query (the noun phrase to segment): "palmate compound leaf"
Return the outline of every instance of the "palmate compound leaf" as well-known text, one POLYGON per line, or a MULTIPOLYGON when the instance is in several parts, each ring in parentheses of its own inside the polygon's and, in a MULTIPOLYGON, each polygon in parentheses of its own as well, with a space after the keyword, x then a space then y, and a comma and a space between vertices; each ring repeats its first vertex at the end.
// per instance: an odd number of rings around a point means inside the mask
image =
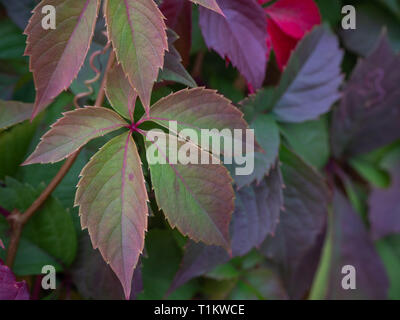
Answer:
POLYGON ((113 68, 108 74, 107 79, 107 83, 105 89, 106 94, 109 101, 112 106, 119 114, 133 122, 133 118, 135 105, 137 97, 136 91, 130 84, 120 64, 116 64, 113 68))
POLYGON ((208 244, 219 245, 230 251, 229 225, 234 207, 234 192, 232 186, 232 180, 227 170, 222 164, 218 163, 217 159, 191 142, 187 142, 172 135, 160 133, 157 138, 147 132, 146 139, 147 157, 150 169, 151 179, 157 202, 169 221, 172 227, 176 227, 185 235, 196 241, 202 241, 208 244), (181 163, 183 158, 186 162, 188 150, 192 161, 186 164, 181 163), (209 164, 203 164, 205 158, 209 164))
MULTIPOLYGON (((248 253, 255 247, 260 246, 268 234, 273 235, 279 220, 280 211, 283 204, 283 182, 279 167, 277 164, 269 175, 258 186, 254 183, 250 186, 240 189, 236 194, 235 207, 230 226, 232 250, 232 257, 243 256, 248 253)), ((209 246, 202 243, 196 243, 190 240, 185 248, 185 252, 181 266, 174 279, 169 290, 171 292, 191 279, 213 270, 215 267, 228 261, 230 257, 221 247, 213 246, 209 246)))
POLYGON ((147 203, 148 199, 139 155, 130 131, 114 138, 104 145, 92 158, 82 171, 76 194, 75 205, 79 205, 79 210, 82 228, 87 228, 94 248, 99 248, 104 260, 110 265, 122 284, 127 300, 130 296, 132 279, 134 270, 144 246, 144 239, 147 228, 147 203))
POLYGON ((343 80, 340 67, 342 61, 343 53, 339 46, 339 42, 336 36, 324 26, 320 27, 316 27, 307 35, 303 39, 293 53, 283 74, 279 85, 275 91, 273 97, 274 112, 277 116, 279 121, 288 122, 301 122, 318 118, 322 114, 326 113, 340 97, 339 88, 343 80))
POLYGON ((254 0, 218 0, 218 4, 226 17, 206 9, 200 7, 199 23, 206 43, 208 47, 214 49, 223 58, 228 57, 232 63, 253 87, 257 89, 261 87, 264 79, 267 63, 267 53, 268 51, 265 38, 267 38, 265 13, 260 5, 254 0))
MULTIPOLYGON (((192 129, 197 133, 197 137, 201 137, 201 129, 209 129, 210 133, 211 139, 219 139, 221 134, 223 137, 230 136, 234 143, 240 143, 243 153, 250 153, 248 148, 256 148, 258 152, 262 150, 255 141, 253 131, 246 131, 249 127, 243 118, 243 114, 226 98, 218 94, 213 90, 198 87, 191 89, 184 89, 161 99, 151 107, 151 115, 148 119, 153 121, 167 129, 172 130, 174 134, 178 134, 184 129, 192 129), (169 121, 176 122, 177 128, 169 128, 169 121), (238 128, 241 135, 235 136, 233 131, 238 128), (210 131, 216 128, 218 131, 210 131)), ((218 157, 221 153, 217 150, 212 150, 212 145, 201 144, 204 150, 212 151, 218 157)), ((225 139, 221 139, 221 150, 225 150, 225 139)), ((232 150, 233 157, 238 154, 237 150, 232 150)), ((142 119, 146 119, 146 116, 142 119)))
POLYGON ((153 0, 122 0, 120 1, 110 0, 105 1, 105 15, 108 33, 114 47, 118 61, 120 62, 132 85, 137 91, 147 113, 150 105, 150 98, 153 85, 164 62, 164 54, 168 47, 165 22, 162 14, 153 0))
POLYGON ((30 56, 30 69, 33 73, 36 90, 37 91, 33 113, 31 117, 34 117, 49 104, 56 96, 69 87, 71 83, 77 75, 85 60, 93 34, 100 4, 100 0, 44 0, 34 9, 32 17, 25 31, 27 38, 27 44, 25 54, 30 56), (42 19, 45 17, 41 10, 47 5, 54 6, 56 11, 56 29, 45 29, 42 25, 42 19))
POLYGON ((33 109, 33 105, 28 103, 24 103, 16 101, 6 101, 0 100, 0 129, 4 129, 13 125, 21 122, 25 120, 29 119, 33 109))
POLYGON ((189 0, 196 4, 198 4, 204 7, 214 11, 222 15, 224 15, 224 14, 219 6, 217 2, 217 0, 189 0))
POLYGON ((99 107, 86 107, 64 113, 64 117, 58 120, 46 134, 42 137, 40 142, 35 150, 23 164, 25 165, 37 163, 52 163, 57 162, 67 157, 84 145, 90 140, 104 135, 120 128, 127 124, 120 116, 111 110, 99 107))

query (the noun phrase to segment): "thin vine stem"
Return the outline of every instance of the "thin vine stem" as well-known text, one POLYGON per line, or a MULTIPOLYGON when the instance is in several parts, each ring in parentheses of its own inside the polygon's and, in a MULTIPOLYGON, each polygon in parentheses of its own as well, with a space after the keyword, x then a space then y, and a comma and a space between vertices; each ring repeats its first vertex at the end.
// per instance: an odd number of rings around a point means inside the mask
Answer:
MULTIPOLYGON (((74 163, 80 152, 80 149, 69 156, 56 175, 50 183, 40 195, 24 213, 20 213, 18 210, 14 210, 7 218, 11 228, 11 235, 6 257, 6 265, 11 268, 13 266, 17 252, 22 232, 24 226, 34 214, 44 203, 52 193, 68 172, 74 163)), ((111 50, 104 76, 96 99, 95 106, 100 106, 103 104, 105 96, 105 87, 108 73, 114 63, 115 57, 114 51, 111 50)))

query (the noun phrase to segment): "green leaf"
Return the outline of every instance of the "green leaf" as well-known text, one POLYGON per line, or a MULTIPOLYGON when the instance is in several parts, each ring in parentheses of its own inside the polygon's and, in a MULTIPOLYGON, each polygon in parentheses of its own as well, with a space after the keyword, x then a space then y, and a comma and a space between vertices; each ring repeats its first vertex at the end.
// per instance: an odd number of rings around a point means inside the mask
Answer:
POLYGON ((104 259, 111 267, 118 277, 124 289, 125 295, 129 299, 131 288, 131 284, 134 270, 144 246, 144 238, 147 227, 147 203, 148 199, 142 171, 140 158, 137 149, 130 132, 128 132, 114 138, 102 147, 92 158, 82 171, 76 194, 75 204, 79 206, 79 211, 81 218, 82 229, 88 228, 93 247, 99 249, 104 259))
MULTIPOLYGON (((63 271, 63 268, 56 259, 47 253, 29 240, 22 237, 20 240, 16 256, 13 267, 13 271, 16 275, 20 276, 37 275, 41 274, 42 268, 46 265, 50 265, 54 266, 57 272, 63 271)), ((9 239, 5 236, 3 236, 4 232, 1 230, 3 226, 8 229, 8 224, 6 220, 0 217, 0 233, 1 237, 4 241, 4 246, 7 248, 9 244, 9 239)), ((6 254, 5 250, 0 250, 0 258, 4 260, 6 259, 6 254)))
POLYGON ((353 158, 349 160, 349 163, 360 175, 374 186, 380 188, 385 188, 389 186, 390 182, 390 178, 388 172, 371 163, 361 160, 363 159, 353 158))
POLYGON ((9 19, 2 19, 0 22, 0 59, 13 59, 20 58, 24 59, 23 56, 25 44, 25 37, 21 33, 18 27, 13 24, 9 19))
POLYGON ((109 101, 112 107, 121 115, 127 119, 133 121, 134 112, 137 95, 135 89, 131 86, 127 77, 122 69, 121 65, 116 64, 111 71, 107 74, 107 83, 105 89, 106 94, 109 101))
POLYGON ((227 165, 233 177, 238 188, 240 188, 251 183, 255 180, 259 183, 268 174, 275 163, 278 157, 280 142, 280 137, 278 124, 276 122, 274 116, 267 114, 261 114, 256 116, 250 126, 255 132, 255 136, 264 152, 255 152, 254 157, 254 171, 248 175, 235 175, 233 170, 236 165, 227 165))
POLYGON ((0 132, 0 179, 2 179, 6 176, 13 176, 17 171, 20 165, 23 161, 27 153, 35 131, 39 122, 35 120, 33 123, 28 122, 17 125, 4 132, 0 132))
POLYGON ((390 284, 389 291, 389 298, 391 299, 400 300, 400 273, 398 272, 400 269, 400 235, 394 235, 392 236, 386 237, 380 240, 376 243, 376 247, 381 258, 386 268, 389 279, 390 284))
POLYGON ((100 5, 100 0, 58 0, 54 1, 46 0, 42 0, 35 8, 31 19, 25 31, 28 36, 25 54, 30 56, 30 69, 33 73, 35 85, 37 92, 32 118, 34 117, 49 104, 57 96, 63 91, 70 86, 72 82, 77 75, 85 60, 93 35, 98 12, 100 5), (45 5, 51 5, 55 7, 56 13, 56 28, 47 30, 42 27, 42 20, 44 17, 42 10, 45 5))
POLYGON ((29 119, 32 112, 33 105, 32 104, 17 102, 19 101, 6 101, 0 100, 0 129, 4 129, 13 125, 21 122, 25 120, 29 119))
MULTIPOLYGON (((178 247, 169 230, 164 230, 154 229, 149 231, 146 237, 146 256, 142 259, 142 271, 144 291, 137 297, 141 300, 156 299, 163 299, 179 267, 181 260, 181 255, 180 248, 178 247)), ((196 284, 191 282, 178 289, 168 296, 169 299, 191 299, 195 293, 196 288, 196 284)))
MULTIPOLYGON (((50 197, 41 208, 29 221, 24 228, 22 236, 54 258, 58 259, 68 266, 72 263, 75 257, 77 246, 77 239, 72 219, 71 214, 65 210, 55 198, 50 197)), ((42 189, 35 189, 28 185, 25 185, 11 178, 6 178, 5 182, 6 188, 0 188, 0 192, 1 206, 10 211, 17 208, 20 212, 24 212, 36 199, 41 193, 42 189)))
MULTIPOLYGON (((208 159, 210 164, 197 164, 189 163, 184 165, 180 161, 176 164, 169 160, 177 157, 176 150, 174 150, 172 141, 177 140, 178 150, 185 150, 184 141, 168 134, 159 135, 157 141, 148 135, 146 140, 147 156, 151 174, 151 179, 158 205, 164 212, 172 227, 176 227, 184 234, 197 241, 202 241, 206 243, 222 246, 230 251, 229 225, 234 207, 234 193, 231 184, 232 180, 226 168, 219 164, 212 164, 212 155, 196 147, 197 153, 197 163, 200 163, 199 159, 208 159), (156 162, 156 158, 165 160, 164 164, 156 162)), ((193 147, 193 143, 187 142, 186 146, 193 147)))
POLYGON ((162 14, 153 0, 126 0, 122 1, 108 0, 105 3, 105 14, 108 33, 116 52, 117 59, 121 64, 124 71, 127 75, 132 85, 137 91, 147 113, 150 105, 150 98, 153 85, 164 62, 164 53, 168 46, 166 32, 166 28, 162 14))
POLYGON ((118 114, 109 109, 98 107, 87 107, 64 113, 64 117, 58 120, 42 138, 36 149, 23 164, 25 165, 39 163, 53 163, 64 159, 73 153, 92 139, 99 137, 116 130, 127 124, 118 114))
POLYGON ((272 270, 264 268, 260 268, 253 270, 247 272, 242 276, 237 285, 231 293, 229 298, 235 300, 284 300, 289 299, 283 285, 277 275, 272 270))
POLYGON ((281 131, 284 137, 289 143, 290 147, 312 165, 321 170, 326 164, 330 154, 328 124, 325 117, 318 120, 308 121, 301 123, 294 123, 296 124, 284 123, 280 124, 281 131))

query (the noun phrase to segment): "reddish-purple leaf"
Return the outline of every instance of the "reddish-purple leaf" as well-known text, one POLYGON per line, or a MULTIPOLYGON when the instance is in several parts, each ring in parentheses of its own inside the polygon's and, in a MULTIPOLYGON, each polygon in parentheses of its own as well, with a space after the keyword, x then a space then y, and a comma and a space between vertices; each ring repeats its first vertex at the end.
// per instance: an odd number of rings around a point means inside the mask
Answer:
POLYGON ((207 46, 217 51, 222 58, 227 57, 246 79, 256 89, 261 87, 264 79, 267 63, 267 46, 265 40, 267 36, 266 29, 266 21, 264 12, 260 5, 254 0, 218 0, 218 4, 226 17, 206 9, 200 7, 199 23, 207 46))
POLYGON ((32 115, 33 106, 32 104, 24 103, 16 101, 6 101, 0 100, 0 129, 4 129, 13 125, 21 122, 30 118, 31 113, 32 115))
POLYGON ((204 7, 214 11, 219 14, 222 15, 224 15, 217 1, 218 0, 189 0, 204 7))
POLYGON ((41 139, 41 141, 35 150, 23 164, 25 165, 37 163, 52 163, 60 161, 67 157, 92 139, 99 137, 116 130, 127 124, 118 114, 109 109, 98 107, 87 107, 64 113, 64 117, 59 119, 41 139))
POLYGON ((13 273, 7 266, 3 265, 2 261, 0 259, 0 300, 29 300, 29 293, 28 288, 25 281, 21 282, 17 282, 13 273))
MULTIPOLYGON (((124 299, 125 296, 119 281, 117 277, 110 267, 110 266, 106 264, 101 255, 98 251, 93 249, 89 238, 86 234, 81 236, 77 258, 71 269, 74 284, 76 285, 80 294, 87 299, 106 300, 119 300, 124 299)), ((131 294, 129 298, 131 300, 135 299, 138 293, 140 293, 143 289, 140 264, 138 264, 134 273, 131 288, 131 294)))
POLYGON ((78 73, 85 60, 93 34, 100 4, 100 0, 44 0, 34 9, 32 17, 25 31, 27 38, 27 44, 25 54, 30 56, 30 69, 33 73, 36 90, 37 91, 33 113, 31 117, 33 118, 50 103, 60 93, 68 88, 78 73), (55 7, 56 11, 56 29, 51 29, 45 30, 42 26, 42 20, 44 16, 42 12, 42 8, 47 5, 51 5, 55 7))
MULTIPOLYGON (((166 128, 169 126, 169 121, 176 121, 178 131, 187 128, 192 129, 198 133, 198 137, 201 137, 201 129, 215 129, 220 130, 218 134, 211 132, 209 133, 213 138, 220 137, 219 133, 224 129, 240 129, 243 134, 239 139, 242 144, 244 154, 248 148, 246 137, 246 130, 248 126, 246 122, 243 118, 243 114, 226 98, 218 94, 213 90, 198 87, 193 89, 184 89, 161 99, 151 107, 151 116, 149 119, 166 128)), ((224 141, 221 141, 221 150, 224 150, 224 141)), ((205 145, 201 147, 211 151, 211 147, 207 149, 205 145)), ((259 148, 256 143, 256 148, 259 148)))
POLYGON ((336 110, 334 114, 332 128, 332 147, 336 156, 344 155, 349 156, 368 152, 399 139, 400 135, 399 125, 400 121, 400 55, 393 52, 384 33, 375 51, 365 59, 360 61, 356 67, 344 91, 344 95, 340 105, 336 110))
POLYGON ((279 271, 290 297, 297 299, 303 298, 306 292, 310 289, 319 260, 328 213, 327 208, 329 200, 329 191, 322 177, 316 171, 297 156, 284 149, 281 154, 283 176, 286 187, 284 191, 284 210, 281 214, 275 236, 267 238, 261 247, 261 252, 272 261, 279 271))
MULTIPOLYGON (((242 256, 248 253, 252 249, 260 245, 268 234, 273 234, 277 224, 280 211, 283 204, 282 184, 282 180, 279 167, 276 167, 269 176, 264 179, 259 186, 255 185, 240 189, 236 194, 235 210, 232 216, 230 228, 232 237, 231 241, 232 251, 232 256, 242 256)), ((204 245, 203 243, 197 243, 190 241, 185 248, 185 252, 182 264, 171 285, 170 292, 193 278, 204 274, 210 271, 218 265, 222 264, 228 261, 230 257, 221 247, 204 245)))
POLYGON ((121 65, 116 64, 113 68, 108 74, 107 79, 107 83, 105 89, 106 94, 109 101, 113 108, 120 114, 133 122, 134 110, 137 97, 136 90, 131 86, 129 81, 122 69, 121 65))
POLYGON ((371 193, 369 199, 369 217, 373 239, 378 239, 391 234, 400 233, 400 203, 399 199, 400 191, 400 159, 398 154, 394 154, 393 159, 391 154, 388 159, 385 159, 384 165, 391 174, 391 182, 389 187, 385 189, 374 188, 371 193))
POLYGON ((110 0, 105 1, 105 14, 108 32, 110 38, 114 47, 118 61, 120 62, 132 85, 137 91, 147 113, 150 105, 150 98, 153 85, 164 62, 164 53, 168 47, 164 17, 153 0, 122 0, 120 1, 110 0))
POLYGON ((99 249, 104 259, 111 267, 118 277, 123 286, 126 298, 130 297, 133 274, 144 245, 144 238, 147 227, 147 215, 148 211, 147 204, 148 199, 139 155, 130 131, 114 138, 102 147, 91 159, 81 172, 81 179, 78 184, 75 200, 75 205, 79 205, 79 213, 81 217, 81 224, 83 229, 88 228, 93 247, 99 249))
POLYGON ((218 245, 230 251, 229 225, 234 207, 234 192, 231 184, 232 180, 226 168, 220 164, 213 164, 212 155, 189 142, 176 138, 170 134, 159 135, 156 139, 147 135, 146 143, 148 160, 151 174, 151 178, 157 202, 159 206, 164 212, 172 227, 176 227, 185 235, 196 241, 202 241, 207 244, 218 245), (171 162, 172 158, 177 158, 177 151, 173 146, 174 139, 179 150, 186 145, 190 145, 197 150, 196 160, 197 164, 191 163, 183 164, 178 161, 171 162), (208 164, 201 164, 201 159, 208 159, 208 164), (164 164, 157 162, 156 158, 164 160, 164 164))
POLYGON ((192 5, 190 1, 184 0, 164 0, 160 6, 160 9, 166 18, 166 22, 167 26, 176 32, 179 38, 174 45, 177 50, 182 57, 184 62, 183 65, 187 67, 189 63, 191 46, 192 42, 192 5))
POLYGON ((332 242, 331 257, 329 275, 329 281, 327 289, 327 299, 387 299, 389 284, 384 265, 376 251, 373 243, 360 217, 352 208, 349 202, 337 189, 334 196, 334 200, 332 232, 332 242), (356 284, 356 288, 351 290, 345 290, 342 286, 343 275, 342 268, 347 265, 355 267, 356 284))

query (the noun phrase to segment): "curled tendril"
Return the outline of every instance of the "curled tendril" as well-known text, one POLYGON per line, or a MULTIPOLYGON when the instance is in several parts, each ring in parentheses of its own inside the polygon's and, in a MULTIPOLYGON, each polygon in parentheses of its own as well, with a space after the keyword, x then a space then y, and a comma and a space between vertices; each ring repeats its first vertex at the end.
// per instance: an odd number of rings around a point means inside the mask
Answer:
POLYGON ((94 91, 92 84, 98 81, 101 75, 101 71, 94 65, 94 59, 98 56, 106 53, 109 48, 110 48, 112 42, 108 42, 106 46, 103 49, 93 52, 90 58, 90 65, 91 69, 95 72, 95 76, 91 79, 89 79, 84 82, 86 86, 89 90, 88 91, 77 94, 74 98, 74 104, 75 108, 79 108, 79 100, 83 98, 91 95, 94 91))

